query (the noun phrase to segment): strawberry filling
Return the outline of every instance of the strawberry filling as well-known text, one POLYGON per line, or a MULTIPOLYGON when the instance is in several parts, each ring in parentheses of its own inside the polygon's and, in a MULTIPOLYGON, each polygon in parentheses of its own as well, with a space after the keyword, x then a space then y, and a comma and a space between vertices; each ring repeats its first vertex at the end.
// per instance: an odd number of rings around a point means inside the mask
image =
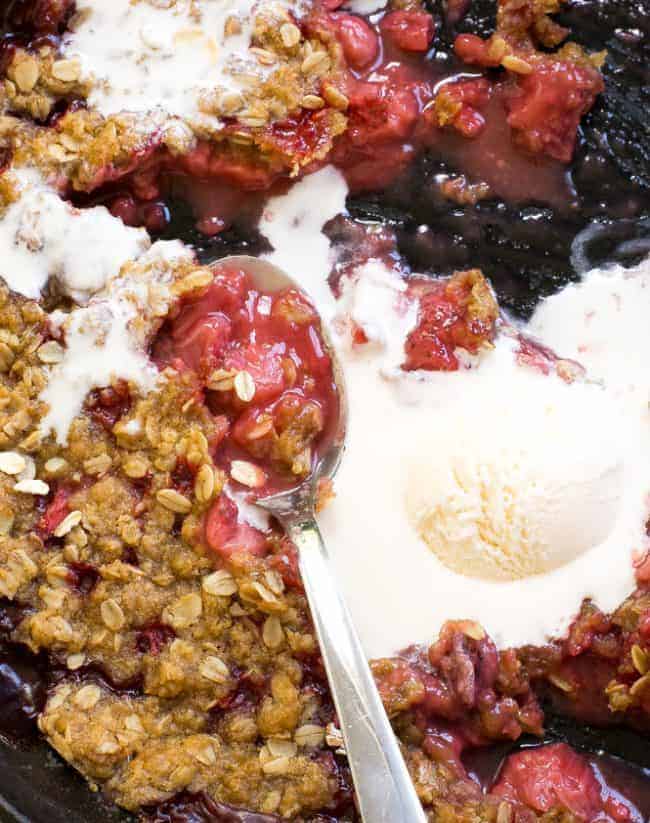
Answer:
POLYGON ((374 62, 379 53, 379 38, 375 30, 363 18, 347 13, 337 12, 329 16, 334 25, 335 30, 342 46, 344 55, 349 67, 358 70, 365 68, 374 62))
POLYGON ((264 533, 247 524, 240 521, 237 507, 233 501, 223 493, 209 510, 205 523, 205 536, 208 546, 222 558, 226 560, 236 553, 241 552, 256 556, 263 556, 267 550, 267 539, 264 533))
POLYGON ((38 522, 37 527, 37 532, 45 539, 53 535, 55 530, 70 512, 68 502, 70 495, 70 491, 64 487, 60 487, 57 491, 38 522))
MULTIPOLYGON (((152 354, 159 367, 194 371, 203 389, 203 400, 218 427, 219 435, 210 447, 216 464, 224 471, 235 489, 261 495, 303 481, 320 450, 326 447, 339 410, 330 358, 321 337, 319 317, 306 297, 292 287, 272 294, 256 288, 250 275, 242 269, 226 265, 216 268, 212 282, 182 300, 153 343, 152 354)), ((238 552, 261 556, 267 551, 267 535, 241 520, 234 500, 223 492, 205 515, 204 530, 207 545, 225 559, 238 552)), ((182 471, 174 485, 182 492, 184 482, 194 483, 193 474, 184 480, 182 471)))
POLYGON ((495 332, 495 325, 498 314, 498 307, 482 274, 477 270, 456 273, 450 280, 444 282, 415 284, 411 290, 420 291, 418 323, 406 340, 405 348, 406 358, 403 368, 408 371, 420 369, 432 371, 452 371, 458 369, 459 363, 456 349, 460 348, 474 355, 484 346, 489 344, 495 332))
POLYGON ((585 821, 607 820, 625 822, 633 819, 629 807, 616 798, 605 793, 599 783, 589 762, 565 744, 559 743, 523 750, 511 756, 506 760, 492 793, 507 800, 520 803, 540 813, 545 813, 562 809, 585 821))
POLYGON ((380 28, 382 33, 398 48, 408 52, 426 52, 431 44, 435 31, 435 25, 431 15, 416 11, 397 11, 388 13, 381 21, 380 28))
POLYGON ((506 103, 508 113, 507 120, 513 131, 513 140, 529 153, 546 155, 568 164, 573 156, 579 123, 584 114, 591 109, 596 97, 604 88, 602 78, 594 68, 564 62, 548 61, 528 75, 519 77, 506 103))

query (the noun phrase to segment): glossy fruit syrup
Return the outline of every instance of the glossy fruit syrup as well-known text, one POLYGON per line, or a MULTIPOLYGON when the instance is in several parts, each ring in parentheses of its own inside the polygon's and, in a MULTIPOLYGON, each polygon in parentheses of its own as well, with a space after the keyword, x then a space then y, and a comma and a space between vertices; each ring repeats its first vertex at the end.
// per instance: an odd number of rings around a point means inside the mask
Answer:
MULTIPOLYGON (((321 332, 320 319, 306 296, 292 287, 270 292, 259 289, 245 269, 226 263, 215 268, 211 283, 180 302, 154 341, 151 354, 160 368, 171 367, 177 371, 190 370, 197 376, 201 390, 197 402, 204 403, 214 417, 218 433, 209 447, 231 490, 259 497, 297 485, 308 476, 317 457, 330 443, 336 428, 339 407, 331 360, 321 332)), ((205 519, 206 544, 225 557, 241 549, 258 556, 266 553, 266 536, 254 527, 239 521, 237 507, 230 494, 223 494, 214 502, 205 519)))

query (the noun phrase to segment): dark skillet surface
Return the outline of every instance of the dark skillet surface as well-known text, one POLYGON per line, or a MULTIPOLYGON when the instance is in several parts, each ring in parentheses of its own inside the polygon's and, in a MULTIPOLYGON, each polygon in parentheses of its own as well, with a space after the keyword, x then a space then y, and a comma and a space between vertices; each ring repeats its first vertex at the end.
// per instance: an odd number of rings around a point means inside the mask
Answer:
MULTIPOLYGON (((463 171, 431 153, 420 158, 400 183, 381 193, 348 198, 350 215, 362 221, 389 223, 397 233, 400 252, 415 271, 445 274, 459 268, 479 267, 491 278, 502 306, 523 319, 531 314, 540 299, 579 277, 570 260, 573 239, 591 223, 598 223, 598 232, 584 247, 587 268, 613 261, 632 266, 650 252, 650 0, 574 0, 559 20, 572 30, 572 37, 594 52, 607 48, 606 90, 582 124, 571 179, 575 193, 574 204, 561 211, 542 203, 508 204, 498 199, 481 201, 477 206, 453 206, 441 198, 433 181, 436 175, 463 171)), ((262 245, 248 224, 237 227, 207 243, 195 230, 190 209, 180 202, 165 237, 183 237, 194 243, 209 259, 218 254, 256 252, 262 245)), ((463 30, 487 34, 493 29, 495 0, 473 0, 471 10, 457 30, 448 30, 438 14, 435 60, 451 62, 453 36, 463 30)), ((428 0, 433 12, 440 8, 440 0, 428 0)))
MULTIPOLYGON (((440 273, 467 265, 480 266, 491 279, 503 306, 522 318, 529 315, 541 297, 554 292, 578 276, 571 264, 571 241, 593 219, 603 227, 585 249, 590 265, 615 260, 631 265, 650 251, 650 0, 635 2, 616 0, 574 0, 561 20, 573 28, 574 36, 592 50, 608 48, 607 91, 583 123, 573 174, 578 205, 564 214, 537 203, 514 207, 493 199, 472 207, 451 207, 437 198, 431 178, 442 171, 456 171, 434 156, 422 157, 405 181, 379 196, 349 199, 349 210, 358 219, 390 223, 397 233, 400 250, 414 269, 440 273)), ((30 657, 0 654, 0 727, 19 727, 22 742, 17 746, 0 740, 0 820, 38 823, 115 823, 134 819, 105 802, 35 734, 33 720, 16 707, 33 704, 33 716, 42 698, 30 657)), ((590 753, 603 751, 636 765, 638 775, 650 782, 650 744, 647 738, 625 729, 594 729, 551 714, 547 716, 547 740, 564 740, 590 753)), ((206 255, 260 251, 262 242, 243 225, 208 243, 194 231, 191 211, 183 203, 174 203, 172 222, 166 234, 192 242, 206 255)), ((488 34, 493 24, 494 0, 476 0, 459 29, 488 34)), ((448 49, 454 33, 441 29, 440 50, 448 49)), ((642 810, 650 818, 650 808, 642 810)))
MULTIPOLYGON (((559 20, 572 30, 572 37, 594 52, 607 48, 606 91, 583 122, 571 175, 576 192, 576 205, 562 213, 542 204, 531 203, 516 208, 498 200, 486 200, 473 207, 451 207, 438 196, 432 182, 436 173, 461 171, 435 156, 423 157, 401 184, 379 196, 355 199, 350 202, 351 213, 360 218, 377 219, 388 216, 397 228, 401 251, 417 271, 451 272, 454 268, 479 267, 492 279, 502 305, 523 318, 531 313, 540 297, 556 291, 577 276, 570 262, 572 239, 593 220, 603 223, 599 236, 586 248, 591 266, 612 260, 633 264, 650 251, 650 1, 575 0, 559 20)), ((473 0, 471 11, 459 29, 488 34, 494 28, 494 0, 473 0)), ((441 28, 440 50, 450 51, 453 34, 441 28)))

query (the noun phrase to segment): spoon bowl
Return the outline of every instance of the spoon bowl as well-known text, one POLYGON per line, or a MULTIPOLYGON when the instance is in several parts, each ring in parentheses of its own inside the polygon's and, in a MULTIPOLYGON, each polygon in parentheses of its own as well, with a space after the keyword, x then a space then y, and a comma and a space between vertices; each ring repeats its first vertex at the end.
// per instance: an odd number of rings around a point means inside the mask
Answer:
MULTIPOLYGON (((314 507, 318 483, 319 479, 332 479, 338 469, 344 454, 348 417, 347 395, 343 371, 333 342, 328 330, 321 321, 319 328, 320 336, 331 362, 338 404, 336 421, 328 434, 324 449, 318 456, 308 477, 296 486, 267 496, 256 498, 255 503, 271 512, 278 518, 294 514, 305 507, 314 507)), ((256 286, 262 290, 272 293, 292 288, 304 293, 303 289, 284 271, 272 263, 261 258, 245 255, 234 255, 219 259, 213 266, 231 265, 242 269, 252 276, 256 286)))
MULTIPOLYGON (((273 514, 283 527, 297 549, 301 574, 338 716, 355 787, 358 805, 364 823, 426 823, 426 817, 418 798, 345 603, 338 588, 315 516, 317 494, 320 481, 333 478, 343 458, 348 415, 344 375, 333 343, 321 321, 321 339, 330 358, 338 399, 338 417, 320 455, 315 459, 310 475, 296 486, 255 500, 256 504, 273 514)), ((236 266, 250 274, 258 287, 269 293, 289 288, 302 289, 289 275, 267 260, 241 255, 222 258, 214 266, 236 266)))

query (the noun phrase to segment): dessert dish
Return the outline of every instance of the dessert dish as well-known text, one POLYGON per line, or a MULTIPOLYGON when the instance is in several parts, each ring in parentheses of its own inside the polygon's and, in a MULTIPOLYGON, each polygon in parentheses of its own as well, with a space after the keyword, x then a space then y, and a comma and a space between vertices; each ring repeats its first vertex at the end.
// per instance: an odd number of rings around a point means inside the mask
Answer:
POLYGON ((463 3, 319 2, 24 0, 3 6, 0 148, 0 563, 2 735, 13 743, 37 732, 108 801, 145 820, 356 821, 350 773, 291 543, 253 498, 307 476, 329 434, 338 404, 319 316, 343 359, 350 404, 349 446, 335 485, 320 488, 320 524, 419 796, 431 822, 642 821, 650 814, 647 772, 552 731, 557 715, 574 724, 647 733, 650 702, 650 648, 647 324, 650 296, 647 232, 649 170, 642 138, 644 11, 531 0, 463 3), (301 288, 271 295, 219 258, 240 251, 265 256, 290 273, 301 288), (621 76, 635 106, 621 105, 621 76))

